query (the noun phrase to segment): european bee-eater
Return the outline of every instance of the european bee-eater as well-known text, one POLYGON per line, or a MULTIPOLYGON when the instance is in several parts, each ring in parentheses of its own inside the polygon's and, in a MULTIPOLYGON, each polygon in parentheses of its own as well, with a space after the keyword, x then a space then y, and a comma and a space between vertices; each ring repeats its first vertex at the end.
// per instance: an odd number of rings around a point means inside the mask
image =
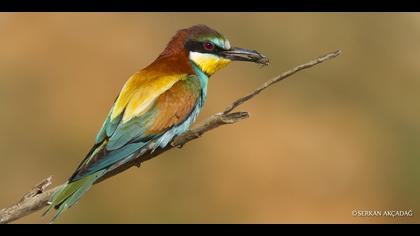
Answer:
POLYGON ((53 221, 66 209, 75 204, 90 188, 96 180, 108 172, 140 155, 167 146, 174 137, 186 131, 195 120, 203 106, 207 95, 207 88, 209 77, 232 61, 248 61, 266 65, 269 59, 257 52, 231 46, 229 41, 220 33, 204 25, 196 25, 189 28, 179 30, 156 60, 148 66, 131 76, 121 90, 96 137, 96 142, 73 174, 63 186, 52 195, 48 211, 52 208, 57 209, 53 221))

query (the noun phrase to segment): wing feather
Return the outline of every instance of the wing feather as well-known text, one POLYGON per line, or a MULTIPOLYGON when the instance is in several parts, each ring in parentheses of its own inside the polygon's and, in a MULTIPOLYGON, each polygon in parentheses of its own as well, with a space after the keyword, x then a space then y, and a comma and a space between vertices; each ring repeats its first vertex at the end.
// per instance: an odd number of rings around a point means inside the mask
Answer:
POLYGON ((70 179, 70 181, 75 181, 85 176, 120 162, 131 156, 146 146, 149 142, 154 140, 172 128, 180 124, 189 116, 196 105, 201 90, 199 80, 194 76, 177 75, 177 77, 173 76, 152 80, 142 79, 143 83, 138 83, 138 89, 131 89, 133 95, 127 94, 130 89, 125 87, 131 87, 134 82, 128 82, 115 102, 109 114, 97 136, 96 143, 79 167, 70 179), (119 106, 125 103, 124 108, 119 106), (150 98, 145 98, 147 93, 150 98), (147 80, 148 84, 143 84, 147 80))

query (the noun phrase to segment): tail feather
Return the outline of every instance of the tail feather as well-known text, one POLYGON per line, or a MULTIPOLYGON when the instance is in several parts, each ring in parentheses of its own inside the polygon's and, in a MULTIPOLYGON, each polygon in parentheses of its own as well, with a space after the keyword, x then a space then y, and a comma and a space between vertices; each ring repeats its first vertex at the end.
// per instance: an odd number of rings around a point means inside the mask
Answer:
POLYGON ((62 213, 66 209, 71 207, 78 202, 81 197, 88 191, 95 181, 105 174, 106 170, 101 170, 101 171, 94 173, 76 181, 70 183, 68 182, 59 189, 52 194, 50 202, 51 202, 49 207, 43 215, 46 215, 53 207, 57 210, 50 223, 53 223, 62 213))

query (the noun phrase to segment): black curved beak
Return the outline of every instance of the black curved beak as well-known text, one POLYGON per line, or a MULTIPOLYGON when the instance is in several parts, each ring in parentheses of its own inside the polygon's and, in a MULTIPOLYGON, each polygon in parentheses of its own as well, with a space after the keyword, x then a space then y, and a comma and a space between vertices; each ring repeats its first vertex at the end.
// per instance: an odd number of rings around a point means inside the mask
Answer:
POLYGON ((241 48, 235 47, 231 48, 231 49, 223 51, 220 53, 223 57, 229 59, 233 61, 247 61, 256 63, 264 65, 268 65, 269 63, 269 59, 265 56, 258 52, 254 50, 249 50, 241 48))

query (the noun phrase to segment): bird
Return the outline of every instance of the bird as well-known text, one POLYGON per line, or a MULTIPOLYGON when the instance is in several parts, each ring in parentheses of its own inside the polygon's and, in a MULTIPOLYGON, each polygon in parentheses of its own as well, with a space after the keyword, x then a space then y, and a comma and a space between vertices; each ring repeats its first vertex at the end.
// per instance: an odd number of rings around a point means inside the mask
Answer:
POLYGON ((203 24, 199 24, 178 30, 158 57, 150 64, 132 75, 125 83, 114 102, 102 126, 96 136, 95 143, 68 180, 51 195, 48 208, 44 215, 54 208, 56 211, 50 223, 54 222, 64 211, 77 203, 99 178, 118 167, 148 152, 152 152, 159 148, 164 148, 177 136, 188 130, 191 125, 196 119, 206 101, 209 78, 218 71, 233 61, 245 61, 265 65, 269 64, 269 58, 256 51, 231 46, 230 41, 217 31, 203 24))

